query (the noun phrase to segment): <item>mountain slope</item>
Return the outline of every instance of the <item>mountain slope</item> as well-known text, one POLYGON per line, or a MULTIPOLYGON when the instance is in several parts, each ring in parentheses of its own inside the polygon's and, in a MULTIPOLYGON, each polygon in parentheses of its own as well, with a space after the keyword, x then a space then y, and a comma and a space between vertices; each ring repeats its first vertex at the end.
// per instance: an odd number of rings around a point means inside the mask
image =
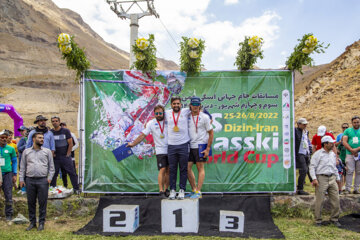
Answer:
MULTIPOLYGON (((1 51, 0 56, 0 72, 3 77, 14 77, 26 75, 41 75, 46 72, 45 65, 52 75, 64 76, 64 72, 69 75, 73 72, 67 70, 58 50, 56 46, 57 35, 62 32, 69 33, 76 36, 76 40, 78 44, 86 49, 86 53, 91 63, 91 68, 124 69, 128 69, 129 54, 107 43, 86 24, 78 14, 67 9, 60 9, 54 3, 49 0, 39 0, 35 1, 31 0, 3 0, 0 4, 0 17, 1 21, 0 28, 1 51)), ((178 69, 177 65, 172 62, 160 60, 159 61, 159 69, 178 69)))
MULTIPOLYGON (((12 104, 24 118, 26 125, 31 125, 36 115, 43 114, 49 117, 53 114, 60 114, 70 126, 76 127, 77 113, 79 98, 77 84, 74 83, 75 71, 67 69, 66 65, 57 47, 57 37, 59 33, 65 32, 75 36, 76 41, 80 47, 85 48, 85 52, 91 64, 91 68, 98 69, 128 69, 129 54, 106 42, 84 22, 79 14, 67 9, 60 9, 50 0, 0 0, 0 103, 12 104)), ((158 58, 158 68, 161 70, 180 69, 174 62, 158 58)), ((12 124, 11 119, 3 114, 0 114, 0 128, 10 128, 12 124)))
POLYGON ((346 48, 345 52, 329 64, 324 65, 316 71, 306 77, 295 85, 295 105, 296 119, 305 116, 310 123, 309 128, 314 135, 319 125, 325 125, 328 129, 333 131, 337 134, 341 132, 340 125, 345 122, 350 123, 352 115, 360 115, 360 99, 359 95, 360 91, 360 41, 356 41, 351 45, 346 48))

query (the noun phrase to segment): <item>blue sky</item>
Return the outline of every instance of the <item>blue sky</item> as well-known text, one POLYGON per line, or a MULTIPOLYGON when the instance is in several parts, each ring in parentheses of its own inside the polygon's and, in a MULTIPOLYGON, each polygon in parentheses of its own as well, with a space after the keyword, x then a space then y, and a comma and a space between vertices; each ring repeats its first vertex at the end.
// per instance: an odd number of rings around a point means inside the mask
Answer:
MULTIPOLYGON (((256 65, 262 68, 277 68, 284 65, 286 58, 290 55, 293 48, 297 43, 297 39, 306 33, 312 32, 322 42, 331 43, 325 54, 313 54, 316 65, 330 62, 343 53, 347 46, 360 39, 360 1, 352 0, 342 1, 326 0, 209 0, 155 0, 154 4, 162 22, 154 17, 145 17, 140 20, 139 37, 147 37, 149 33, 155 34, 155 41, 158 51, 157 56, 178 62, 179 56, 178 50, 179 48, 166 31, 161 22, 166 26, 177 43, 181 41, 181 36, 198 37, 205 40, 206 48, 203 58, 203 63, 208 70, 226 70, 235 69, 234 65, 238 44, 246 36, 258 35, 264 38, 264 60, 259 60, 256 65)), ((84 20, 106 41, 114 44, 125 51, 129 51, 129 20, 121 20, 111 11, 105 0, 53 0, 59 7, 68 8, 80 14, 84 20)))

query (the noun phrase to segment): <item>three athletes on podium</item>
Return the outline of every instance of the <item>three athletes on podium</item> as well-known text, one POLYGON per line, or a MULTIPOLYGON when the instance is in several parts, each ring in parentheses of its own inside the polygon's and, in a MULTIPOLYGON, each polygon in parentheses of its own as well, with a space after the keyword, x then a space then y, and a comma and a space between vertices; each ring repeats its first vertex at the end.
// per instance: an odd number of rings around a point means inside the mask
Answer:
POLYGON ((192 190, 188 197, 197 198, 201 197, 201 188, 205 177, 204 164, 207 160, 213 139, 213 132, 210 121, 211 115, 206 111, 200 113, 201 105, 201 100, 197 97, 191 97, 190 108, 181 108, 181 97, 172 97, 170 101, 171 105, 171 110, 164 111, 164 107, 157 105, 154 109, 155 118, 147 123, 145 128, 137 139, 133 142, 128 144, 130 148, 140 143, 150 132, 154 138, 157 162, 159 171, 158 180, 160 195, 165 196, 168 190, 167 188, 170 184, 170 192, 169 199, 175 199, 176 197, 176 190, 177 172, 179 166, 180 174, 179 192, 176 199, 183 199, 185 196, 186 184, 188 177, 192 190), (199 173, 198 184, 195 183, 195 176, 191 168, 195 162, 199 173), (205 150, 198 151, 201 144, 205 150))

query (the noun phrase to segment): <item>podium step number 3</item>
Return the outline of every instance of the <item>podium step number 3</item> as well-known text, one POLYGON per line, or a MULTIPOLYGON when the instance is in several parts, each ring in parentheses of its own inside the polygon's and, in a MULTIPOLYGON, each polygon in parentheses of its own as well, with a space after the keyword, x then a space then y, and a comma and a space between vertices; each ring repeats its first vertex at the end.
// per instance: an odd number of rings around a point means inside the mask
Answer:
POLYGON ((219 231, 222 232, 238 232, 243 233, 244 231, 244 223, 245 217, 242 211, 228 211, 220 210, 220 218, 219 231))
POLYGON ((190 200, 189 198, 184 200, 162 200, 161 205, 161 227, 163 233, 189 233, 187 232, 197 233, 199 226, 199 203, 198 199, 190 200))
POLYGON ((103 232, 128 232, 133 233, 139 226, 139 205, 111 205, 103 209, 103 232))

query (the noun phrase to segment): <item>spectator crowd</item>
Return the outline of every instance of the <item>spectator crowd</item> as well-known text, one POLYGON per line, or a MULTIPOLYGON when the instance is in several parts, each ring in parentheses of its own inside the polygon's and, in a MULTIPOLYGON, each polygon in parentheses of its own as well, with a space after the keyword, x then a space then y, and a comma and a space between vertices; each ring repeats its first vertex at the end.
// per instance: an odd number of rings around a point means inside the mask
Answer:
POLYGON ((13 217, 13 188, 20 191, 18 193, 26 194, 27 198, 30 224, 27 230, 36 228, 40 231, 44 229, 49 186, 56 187, 59 173, 61 173, 64 186, 67 187, 67 176, 69 176, 75 194, 80 194, 77 172, 76 174, 75 156, 74 152, 79 146, 76 136, 67 129, 65 122, 60 122, 60 117, 56 116, 51 118, 51 122, 53 129, 47 126, 48 119, 42 115, 38 115, 33 123, 37 126, 31 127, 22 126, 17 130, 21 133, 21 137, 13 138, 14 133, 9 130, 4 130, 0 132, 0 148, 1 152, 0 163, 2 175, 0 173, 0 185, 4 195, 5 201, 5 213, 6 221, 11 221, 13 217), (39 223, 36 227, 36 204, 37 200, 39 207, 39 223), (19 183, 16 182, 19 177, 19 183))
POLYGON ((359 159, 360 143, 360 133, 359 129, 360 123, 360 116, 354 116, 351 120, 351 126, 347 123, 341 124, 342 132, 335 138, 331 132, 327 130, 326 126, 319 126, 317 132, 311 139, 307 129, 308 121, 304 118, 300 118, 297 122, 297 126, 295 129, 295 140, 296 168, 300 170, 297 182, 297 194, 302 195, 310 195, 304 189, 304 185, 307 174, 310 181, 315 188, 315 215, 316 225, 321 226, 323 223, 321 213, 325 196, 328 195, 332 208, 330 221, 338 227, 342 225, 338 221, 340 210, 339 194, 360 194, 359 188, 360 184, 360 163, 359 159))

